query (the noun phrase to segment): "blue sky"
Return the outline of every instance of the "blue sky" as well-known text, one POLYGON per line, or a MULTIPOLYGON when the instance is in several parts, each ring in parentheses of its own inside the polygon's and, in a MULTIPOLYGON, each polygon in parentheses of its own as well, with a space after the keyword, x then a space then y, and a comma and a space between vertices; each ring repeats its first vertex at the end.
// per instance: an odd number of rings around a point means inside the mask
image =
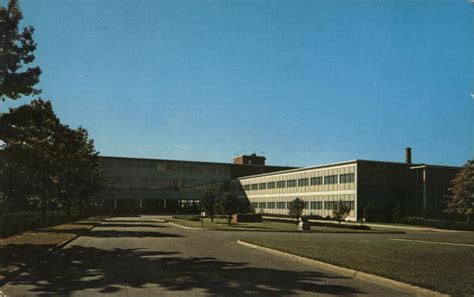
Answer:
MULTIPOLYGON (((42 98, 52 100, 56 112, 63 122, 88 129, 102 155, 229 162, 235 153, 265 152, 269 164, 303 166, 354 159, 403 161, 404 147, 413 146, 413 162, 460 165, 474 155, 474 79, 474 5, 466 0, 428 1, 104 1, 23 1, 24 24, 33 24, 38 45, 36 62, 43 70, 40 86, 43 90, 42 98)), ((26 103, 27 98, 14 103, 1 104, 0 110, 26 103)))

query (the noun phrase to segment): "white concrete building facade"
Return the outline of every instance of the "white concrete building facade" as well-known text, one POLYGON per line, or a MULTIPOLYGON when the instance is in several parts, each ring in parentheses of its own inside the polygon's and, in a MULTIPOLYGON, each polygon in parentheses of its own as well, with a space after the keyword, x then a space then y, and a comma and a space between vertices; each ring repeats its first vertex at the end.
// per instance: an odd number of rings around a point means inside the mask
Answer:
POLYGON ((305 201, 305 207, 303 215, 315 215, 323 217, 332 217, 333 209, 340 199, 352 209, 346 220, 357 220, 357 160, 346 162, 294 169, 271 173, 238 178, 238 182, 241 184, 240 198, 249 200, 256 212, 271 214, 288 215, 288 204, 297 197, 305 201))

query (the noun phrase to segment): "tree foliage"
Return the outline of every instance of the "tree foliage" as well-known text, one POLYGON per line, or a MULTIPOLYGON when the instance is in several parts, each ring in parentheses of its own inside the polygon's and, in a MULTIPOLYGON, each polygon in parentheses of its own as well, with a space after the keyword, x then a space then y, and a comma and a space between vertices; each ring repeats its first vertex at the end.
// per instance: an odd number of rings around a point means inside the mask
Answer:
POLYGON ((451 187, 447 190, 451 193, 448 197, 447 206, 445 212, 450 213, 461 215, 465 215, 469 223, 472 214, 474 214, 474 160, 469 160, 451 182, 451 187))
POLYGON ((350 208, 347 204, 340 200, 336 203, 335 209, 334 207, 333 212, 333 216, 339 223, 340 224, 342 220, 346 218, 349 214, 351 209, 350 208))
POLYGON ((39 99, 33 101, 29 104, 15 108, 0 116, 0 139, 3 143, 1 152, 4 156, 4 173, 7 179, 6 194, 4 210, 17 207, 26 203, 34 207, 40 207, 44 220, 44 214, 49 205, 69 210, 73 207, 82 210, 98 201, 90 198, 100 192, 103 183, 97 153, 94 148, 93 141, 88 138, 87 130, 81 128, 74 130, 60 123, 53 110, 50 102, 39 99))
POLYGON ((213 222, 217 211, 217 200, 215 195, 211 192, 205 192, 203 196, 202 196, 200 200, 201 210, 205 212, 210 217, 211 221, 212 222, 213 222))
POLYGON ((237 213, 238 211, 239 213, 239 207, 240 205, 237 196, 235 195, 231 192, 222 192, 218 199, 217 207, 218 213, 226 217, 229 226, 231 225, 232 217, 232 215, 237 213))
POLYGON ((7 98, 15 100, 23 96, 38 95, 41 91, 34 87, 39 81, 41 71, 39 67, 29 67, 27 66, 35 60, 34 52, 37 46, 32 37, 34 30, 33 26, 28 26, 20 30, 19 23, 23 17, 17 0, 9 0, 7 5, 0 8, 0 98, 3 102, 7 98))
POLYGON ((305 202, 301 199, 299 198, 295 198, 294 200, 289 203, 289 216, 296 218, 294 219, 299 219, 301 216, 303 212, 305 206, 305 202))

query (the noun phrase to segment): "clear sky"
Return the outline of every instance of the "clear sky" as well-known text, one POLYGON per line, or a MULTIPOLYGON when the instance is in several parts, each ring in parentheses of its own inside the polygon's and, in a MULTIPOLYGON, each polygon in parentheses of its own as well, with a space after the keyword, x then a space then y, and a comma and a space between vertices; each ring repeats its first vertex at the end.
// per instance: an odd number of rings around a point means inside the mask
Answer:
MULTIPOLYGON (((269 164, 303 166, 354 159, 403 161, 405 146, 413 146, 413 161, 437 164, 460 165, 474 155, 474 71, 474 4, 466 0, 426 1, 221 1, 23 1, 24 24, 33 24, 38 45, 36 63, 44 70, 41 78, 42 98, 51 100, 56 112, 63 122, 88 129, 102 155, 229 162, 235 153, 265 152, 269 164)), ((30 101, 24 98, 15 103, 1 104, 0 111, 30 101)))

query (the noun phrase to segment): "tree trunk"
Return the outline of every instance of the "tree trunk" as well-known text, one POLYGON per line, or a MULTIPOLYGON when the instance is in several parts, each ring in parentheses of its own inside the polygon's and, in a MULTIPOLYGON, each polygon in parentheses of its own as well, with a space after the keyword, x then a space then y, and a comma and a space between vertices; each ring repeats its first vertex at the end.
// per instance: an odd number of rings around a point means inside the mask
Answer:
POLYGON ((43 195, 41 198, 41 227, 45 227, 46 223, 46 199, 43 195))
POLYGON ((231 226, 232 216, 233 215, 228 215, 227 217, 228 221, 228 225, 231 226))
POLYGON ((70 222, 71 220, 71 204, 68 198, 66 201, 66 218, 67 222, 70 222))
POLYGON ((470 221, 470 214, 467 214, 467 222, 469 225, 470 221))

